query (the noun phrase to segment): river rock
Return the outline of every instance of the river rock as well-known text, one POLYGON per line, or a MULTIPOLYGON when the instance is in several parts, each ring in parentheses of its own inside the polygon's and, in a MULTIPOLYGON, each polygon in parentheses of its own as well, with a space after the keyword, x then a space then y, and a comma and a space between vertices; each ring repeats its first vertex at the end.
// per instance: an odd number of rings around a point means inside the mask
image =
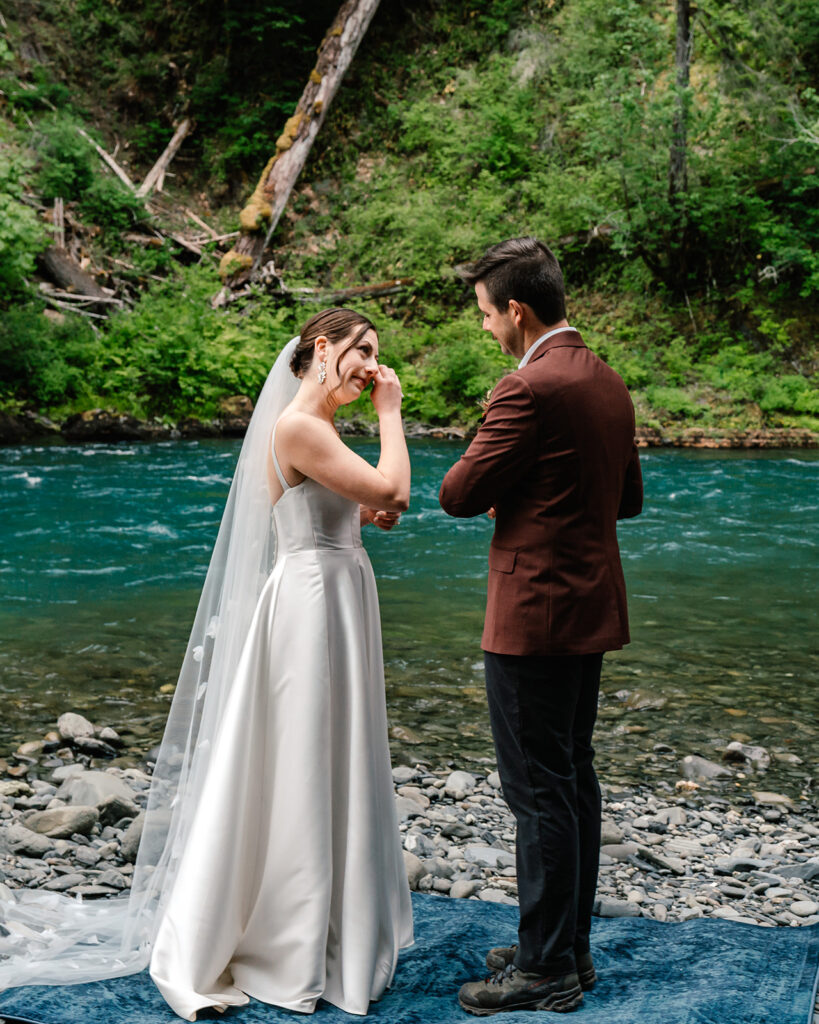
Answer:
POLYGON ((737 871, 743 871, 764 870, 770 866, 770 862, 756 859, 740 855, 737 856, 719 857, 714 861, 714 871, 718 874, 730 874, 737 871))
POLYGON ((494 888, 487 887, 478 891, 477 895, 479 899, 485 902, 513 905, 517 905, 517 901, 512 898, 502 891, 494 888))
POLYGON ((57 723, 57 728, 61 738, 64 740, 75 740, 81 737, 93 737, 95 731, 93 725, 83 716, 77 713, 67 712, 60 716, 57 723))
POLYGON ((56 794, 57 798, 73 805, 99 806, 111 797, 116 797, 125 804, 133 805, 133 792, 123 780, 111 773, 100 771, 85 771, 80 774, 74 775, 65 780, 56 794))
POLYGON ((36 858, 41 857, 53 850, 54 845, 49 838, 19 824, 13 824, 8 827, 0 830, 0 850, 17 856, 32 857, 36 858))
POLYGON ((679 806, 673 806, 659 810, 655 815, 655 819, 659 822, 671 826, 679 826, 684 825, 687 821, 687 815, 685 809, 679 806))
POLYGON ((779 808, 784 808, 793 809, 794 805, 793 801, 786 795, 771 792, 761 791, 753 791, 752 794, 757 804, 761 806, 769 806, 779 808))
POLYGON ((464 771, 453 771, 446 780, 445 787, 445 793, 455 800, 462 800, 467 794, 472 792, 476 785, 476 780, 474 775, 464 771))
POLYGON ((638 844, 631 842, 614 844, 606 844, 600 847, 600 852, 618 862, 627 861, 629 857, 637 854, 639 849, 638 844))
POLYGON ((467 898, 475 894, 481 886, 481 882, 474 880, 458 880, 452 883, 449 893, 450 897, 457 898, 467 898))
POLYGON ((418 802, 405 796, 396 795, 395 800, 395 804, 397 816, 400 823, 407 821, 412 818, 423 815, 423 810, 418 802))
POLYGON ((108 744, 115 747, 120 747, 124 746, 124 742, 116 731, 110 727, 106 727, 100 730, 98 738, 108 744))
POLYGON ((404 839, 404 848, 422 858, 426 858, 435 856, 437 851, 434 842, 422 833, 409 831, 404 839))
POLYGON ((25 823, 27 828, 53 838, 70 838, 73 834, 88 835, 97 823, 99 815, 95 807, 87 806, 65 806, 37 812, 26 818, 25 823))
POLYGON ((440 878, 451 879, 454 873, 454 868, 451 862, 442 857, 430 857, 423 860, 424 874, 430 873, 436 878, 440 878))
POLYGON ((714 762, 697 755, 686 755, 682 761, 682 772, 688 781, 711 780, 731 776, 731 771, 714 762))
POLYGON ((680 837, 675 837, 668 840, 665 844, 665 849, 670 852, 678 855, 682 857, 700 857, 703 853, 703 846, 697 839, 687 839, 680 837))
POLYGON ((117 750, 109 744, 99 739, 92 737, 78 737, 73 742, 77 750, 92 757, 102 757, 111 758, 117 756, 117 750))
POLYGON ((32 741, 21 744, 18 748, 17 753, 24 757, 36 757, 43 751, 44 745, 44 741, 32 741))
POLYGON ((125 831, 121 841, 121 855, 123 859, 131 863, 135 862, 142 834, 145 818, 145 812, 141 812, 128 827, 125 831))
POLYGON ((73 859, 78 863, 86 867, 95 867, 100 859, 100 854, 98 850, 91 846, 80 846, 73 852, 73 859))
POLYGON ((63 782, 67 779, 77 775, 83 774, 86 770, 82 764, 74 763, 62 765, 54 769, 51 777, 56 782, 63 782))
POLYGON ((809 900, 801 900, 793 903, 790 907, 790 912, 799 917, 810 917, 819 913, 819 903, 809 900))
POLYGON ((97 884, 106 886, 120 891, 130 887, 130 882, 125 878, 121 872, 114 868, 110 868, 100 873, 96 880, 97 884))
POLYGON ((487 782, 489 786, 496 790, 501 789, 501 781, 500 776, 498 771, 492 771, 487 777, 487 782))
POLYGON ((798 878, 805 881, 812 881, 819 876, 819 859, 811 859, 804 863, 777 868, 777 874, 783 878, 798 878))
POLYGON ((98 812, 102 826, 115 825, 124 818, 133 819, 140 813, 140 807, 131 799, 124 799, 119 795, 111 794, 98 805, 98 812))
POLYGON ((404 785, 414 780, 418 777, 418 772, 411 767, 402 765, 403 766, 397 766, 392 769, 392 775, 394 783, 398 785, 404 785))
POLYGON ((31 788, 26 782, 15 780, 0 780, 0 797, 15 797, 29 795, 33 792, 31 788))
POLYGON ((466 845, 461 852, 464 859, 468 862, 492 869, 500 869, 508 867, 514 867, 516 863, 515 855, 507 851, 492 847, 477 845, 466 845))
POLYGON ((637 917, 641 915, 640 907, 634 903, 606 896, 602 896, 595 900, 593 912, 596 916, 607 918, 630 917, 637 917))
POLYGON ((441 830, 441 835, 448 838, 469 838, 474 834, 475 830, 470 826, 457 822, 452 823, 447 823, 441 830))
POLYGON ((623 830, 614 822, 610 820, 603 820, 601 824, 601 830, 600 847, 605 846, 618 845, 622 843, 624 838, 623 830))
POLYGON ((760 746, 753 746, 735 741, 728 744, 723 754, 723 760, 738 763, 749 763, 756 771, 765 771, 769 767, 771 758, 767 750, 760 746))
POLYGON ((430 799, 416 786, 406 785, 398 788, 397 792, 399 796, 407 798, 416 802, 423 811, 430 807, 430 799))
POLYGON ((45 890, 52 891, 63 892, 75 886, 84 884, 86 880, 84 875, 75 873, 71 874, 65 874, 49 880, 43 883, 40 888, 45 890))

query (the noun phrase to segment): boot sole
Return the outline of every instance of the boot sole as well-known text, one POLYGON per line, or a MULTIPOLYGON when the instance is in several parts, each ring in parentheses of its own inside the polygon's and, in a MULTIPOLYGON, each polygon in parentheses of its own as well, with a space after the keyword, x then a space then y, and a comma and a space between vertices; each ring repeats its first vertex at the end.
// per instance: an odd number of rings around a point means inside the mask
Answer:
POLYGON ((530 1011, 572 1012, 582 1004, 583 996, 581 988, 577 987, 560 993, 554 993, 542 1000, 536 1001, 526 1001, 515 1004, 508 1004, 502 1007, 495 1008, 477 1007, 467 1004, 459 996, 459 1004, 464 1011, 476 1016, 487 1016, 505 1012, 510 1012, 519 1010, 530 1011))

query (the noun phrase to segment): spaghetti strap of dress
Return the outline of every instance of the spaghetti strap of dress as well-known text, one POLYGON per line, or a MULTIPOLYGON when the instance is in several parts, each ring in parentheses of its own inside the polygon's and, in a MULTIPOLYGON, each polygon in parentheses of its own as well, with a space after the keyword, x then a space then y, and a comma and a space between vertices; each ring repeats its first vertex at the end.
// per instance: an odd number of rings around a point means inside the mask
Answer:
POLYGON ((278 479, 282 487, 283 491, 289 490, 291 486, 287 482, 281 469, 276 455, 275 446, 275 437, 276 427, 274 426, 271 436, 270 447, 273 465, 275 471, 278 479))

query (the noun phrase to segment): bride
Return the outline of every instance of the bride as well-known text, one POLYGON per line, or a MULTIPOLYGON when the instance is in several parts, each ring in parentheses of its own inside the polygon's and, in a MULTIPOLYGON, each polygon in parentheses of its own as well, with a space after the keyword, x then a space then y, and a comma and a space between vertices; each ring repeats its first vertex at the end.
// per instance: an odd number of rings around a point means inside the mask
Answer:
POLYGON ((359 534, 365 522, 389 530, 409 503, 410 464, 401 424, 401 388, 395 372, 377 363, 378 337, 370 320, 348 309, 328 309, 311 318, 276 361, 257 404, 239 459, 158 757, 130 897, 87 904, 54 893, 20 892, 14 905, 3 909, 8 937, 0 939, 0 988, 24 984, 68 984, 134 973, 150 963, 150 975, 175 1013, 191 1021, 201 1009, 243 1005, 250 997, 294 1011, 311 1012, 321 997, 350 1013, 363 1014, 392 981, 399 949, 412 943, 411 907, 394 807, 388 744, 379 614, 374 577, 359 534), (337 408, 356 400, 370 383, 381 434, 381 455, 375 468, 347 448, 332 425, 337 408))

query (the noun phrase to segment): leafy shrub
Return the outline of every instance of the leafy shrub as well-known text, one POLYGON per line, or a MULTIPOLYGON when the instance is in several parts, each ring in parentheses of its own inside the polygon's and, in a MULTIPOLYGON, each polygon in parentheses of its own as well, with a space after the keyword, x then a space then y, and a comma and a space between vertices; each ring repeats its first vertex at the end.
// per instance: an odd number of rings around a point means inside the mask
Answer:
POLYGON ((40 162, 36 177, 36 187, 45 200, 50 200, 59 197, 67 200, 79 198, 94 181, 94 155, 89 144, 78 132, 75 123, 70 119, 56 115, 44 119, 40 124, 35 139, 35 147, 40 162))
POLYGON ((21 291, 25 277, 33 272, 36 254, 45 246, 46 235, 33 210, 17 201, 22 191, 20 179, 26 167, 25 162, 14 156, 0 156, 0 306, 7 304, 9 300, 21 291))
POLYGON ((672 419, 697 419, 703 416, 707 410, 704 406, 697 403, 688 392, 680 388, 661 386, 652 386, 646 389, 646 396, 651 405, 657 410, 662 412, 672 419))
POLYGON ((7 310, 0 319, 0 377, 5 395, 41 407, 61 404, 86 395, 89 381, 93 380, 98 344, 87 321, 77 315, 68 314, 60 323, 47 318, 37 302, 7 310))
POLYGON ((84 217, 106 230, 116 233, 121 233, 131 228, 136 221, 145 216, 145 210, 143 202, 117 180, 111 177, 96 177, 82 195, 79 205, 80 210, 84 217))

